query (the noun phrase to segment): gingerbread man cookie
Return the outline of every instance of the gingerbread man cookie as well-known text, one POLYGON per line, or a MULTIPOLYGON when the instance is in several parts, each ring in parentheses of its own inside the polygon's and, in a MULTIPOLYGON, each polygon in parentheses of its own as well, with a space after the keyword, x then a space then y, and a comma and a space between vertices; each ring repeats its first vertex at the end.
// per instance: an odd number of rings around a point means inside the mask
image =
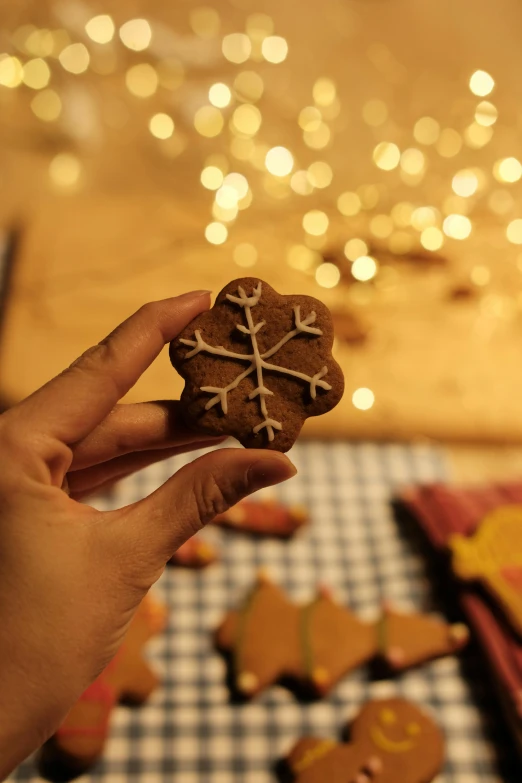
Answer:
POLYGON ((444 741, 442 733, 433 720, 413 704, 401 698, 394 698, 367 702, 351 726, 351 742, 345 745, 330 740, 310 738, 301 739, 293 748, 287 759, 287 763, 296 783, 430 783, 441 770, 444 760, 444 741))
POLYGON ((169 565, 182 567, 192 569, 202 569, 214 563, 218 558, 218 553, 213 545, 203 539, 199 535, 194 535, 180 546, 168 562, 169 565))
POLYGON ((267 448, 287 452, 294 443, 306 418, 326 413, 340 401, 344 388, 342 371, 331 355, 334 334, 331 316, 325 305, 309 296, 282 296, 258 278, 243 278, 230 283, 220 292, 212 309, 193 320, 170 346, 170 358, 173 365, 186 381, 181 400, 185 420, 194 430, 215 435, 232 435, 248 448, 267 448))
POLYGON ((473 536, 468 538, 459 534, 450 537, 449 546, 453 556, 452 564, 455 575, 464 581, 480 581, 493 598, 499 603, 515 631, 522 636, 522 505, 505 505, 497 508, 486 516, 473 536))
POLYGON ((70 780, 86 772, 101 757, 109 733, 111 712, 118 702, 123 701, 140 704, 146 700, 158 685, 158 680, 143 657, 143 648, 147 641, 165 628, 167 616, 166 608, 148 595, 142 602, 133 619, 123 643, 111 663, 83 694, 70 711, 62 724, 54 735, 41 749, 38 761, 40 775, 51 780, 70 780))

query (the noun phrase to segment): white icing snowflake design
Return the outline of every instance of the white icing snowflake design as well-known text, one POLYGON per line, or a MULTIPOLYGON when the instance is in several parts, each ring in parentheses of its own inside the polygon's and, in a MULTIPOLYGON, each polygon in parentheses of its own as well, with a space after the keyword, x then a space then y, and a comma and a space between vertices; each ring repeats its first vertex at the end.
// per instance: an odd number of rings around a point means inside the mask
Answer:
POLYGON ((222 346, 211 346, 202 338, 200 329, 194 332, 195 340, 181 339, 180 342, 192 348, 184 358, 189 359, 201 352, 248 362, 249 366, 242 372, 227 386, 222 388, 210 386, 199 387, 201 391, 215 395, 205 404, 205 409, 209 410, 219 402, 224 416, 228 411, 228 393, 237 387, 247 377, 256 371, 257 386, 248 396, 249 401, 259 397, 260 409, 263 420, 253 428, 254 435, 266 428, 269 442, 274 440, 274 430, 282 430, 282 424, 269 416, 266 399, 274 394, 264 385, 263 370, 268 370, 298 378, 309 383, 311 399, 316 399, 317 387, 331 391, 331 385, 322 380, 328 371, 325 365, 313 376, 268 362, 267 360, 279 351, 282 346, 301 333, 316 335, 323 335, 319 328, 310 326, 315 322, 316 316, 314 310, 301 321, 300 306, 294 306, 295 328, 289 332, 274 346, 264 353, 260 353, 256 336, 267 322, 261 321, 255 325, 251 310, 260 302, 263 283, 259 282, 249 297, 242 287, 238 286, 238 296, 227 294, 227 299, 243 309, 247 325, 237 324, 236 328, 243 333, 250 335, 253 353, 247 354, 232 352, 222 346))

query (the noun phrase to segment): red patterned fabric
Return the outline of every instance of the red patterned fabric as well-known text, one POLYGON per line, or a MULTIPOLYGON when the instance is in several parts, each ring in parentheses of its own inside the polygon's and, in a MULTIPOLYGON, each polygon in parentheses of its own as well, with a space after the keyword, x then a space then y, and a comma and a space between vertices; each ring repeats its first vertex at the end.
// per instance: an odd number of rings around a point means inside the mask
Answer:
MULTIPOLYGON (((445 550, 448 539, 454 533, 469 535, 474 532, 486 514, 503 505, 522 504, 522 483, 493 485, 479 488, 463 489, 440 485, 424 486, 405 492, 402 498, 403 502, 420 524, 434 548, 441 551, 445 550)), ((495 612, 483 598, 481 592, 467 584, 461 586, 462 604, 468 620, 497 677, 504 696, 508 698, 522 726, 522 639, 517 638, 504 619, 501 612, 495 612)))

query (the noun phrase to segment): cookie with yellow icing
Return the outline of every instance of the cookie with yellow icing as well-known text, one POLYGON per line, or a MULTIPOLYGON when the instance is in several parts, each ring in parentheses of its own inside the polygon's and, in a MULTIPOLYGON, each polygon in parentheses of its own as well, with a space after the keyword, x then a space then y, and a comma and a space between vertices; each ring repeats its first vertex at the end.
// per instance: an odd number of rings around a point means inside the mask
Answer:
POLYGON ((210 310, 196 317, 170 345, 170 358, 173 365, 186 381, 181 400, 185 420, 189 426, 202 433, 233 436, 248 448, 267 448, 285 452, 293 445, 306 418, 327 413, 340 401, 345 386, 341 369, 332 356, 334 334, 331 314, 325 305, 310 296, 280 295, 266 283, 256 278, 243 278, 231 282, 218 294, 215 304, 210 310))

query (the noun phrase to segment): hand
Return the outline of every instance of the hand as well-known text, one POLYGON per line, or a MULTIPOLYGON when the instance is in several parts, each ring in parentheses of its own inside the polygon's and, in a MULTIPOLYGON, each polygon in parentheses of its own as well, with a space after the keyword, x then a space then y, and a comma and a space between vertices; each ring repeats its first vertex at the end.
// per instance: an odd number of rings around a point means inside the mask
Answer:
POLYGON ((100 512, 76 499, 162 458, 217 442, 189 432, 180 422, 177 402, 117 405, 119 399, 128 391, 163 348, 197 315, 209 306, 208 292, 197 292, 144 306, 103 341, 83 354, 70 368, 0 418, 0 764, 0 779, 52 734, 83 690, 96 678, 117 651, 136 608, 177 548, 204 524, 253 491, 291 477, 296 471, 286 457, 275 452, 237 449, 216 449, 182 468, 150 496, 118 511, 100 512))

